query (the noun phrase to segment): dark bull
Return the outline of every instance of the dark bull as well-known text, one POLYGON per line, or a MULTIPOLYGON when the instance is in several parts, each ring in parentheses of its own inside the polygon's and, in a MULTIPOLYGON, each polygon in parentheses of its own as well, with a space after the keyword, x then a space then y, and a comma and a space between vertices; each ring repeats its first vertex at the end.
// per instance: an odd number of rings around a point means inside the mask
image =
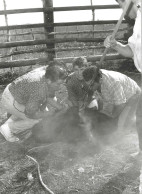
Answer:
MULTIPOLYGON (((87 127, 87 123, 84 122, 80 117, 77 110, 74 108, 70 108, 64 113, 59 115, 55 115, 49 118, 43 120, 39 123, 33 128, 33 135, 37 142, 48 143, 59 141, 72 142, 72 143, 84 140, 88 137, 86 137, 85 128, 87 127)), ((105 135, 115 130, 117 125, 116 122, 118 121, 115 119, 109 118, 109 117, 97 111, 89 109, 86 109, 84 115, 86 122, 90 122, 91 130, 92 134, 95 135, 105 135)))

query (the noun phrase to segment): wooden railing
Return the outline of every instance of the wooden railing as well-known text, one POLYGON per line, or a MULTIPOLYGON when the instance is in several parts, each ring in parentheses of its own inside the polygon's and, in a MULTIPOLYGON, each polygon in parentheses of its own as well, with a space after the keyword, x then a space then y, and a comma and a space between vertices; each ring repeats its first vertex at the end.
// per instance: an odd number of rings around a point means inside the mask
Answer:
MULTIPOLYGON (((94 42, 96 43, 104 41, 104 38, 55 38, 55 35, 72 34, 72 35, 77 33, 80 34, 90 33, 94 34, 105 33, 111 33, 113 29, 105 30, 93 30, 95 31, 90 30, 78 31, 79 32, 73 31, 65 32, 55 32, 54 29, 56 27, 70 26, 89 25, 115 24, 116 24, 116 20, 93 21, 72 22, 68 22, 56 23, 55 24, 53 14, 54 12, 82 10, 86 10, 107 9, 119 9, 118 5, 105 5, 87 6, 83 6, 61 7, 53 7, 52 8, 53 4, 52 0, 44 0, 43 8, 21 9, 12 10, 0 11, 0 15, 11 14, 44 12, 44 23, 30 24, 18 25, 4 26, 0 26, 0 31, 21 29, 42 28, 42 31, 37 31, 37 30, 30 32, 22 33, 16 34, 18 33, 7 35, 9 34, 3 34, 3 36, 20 36, 34 34, 41 34, 45 35, 45 39, 35 40, 16 41, 8 42, 0 42, 0 49, 16 47, 22 46, 41 45, 45 45, 45 48, 36 48, 25 51, 13 51, 8 54, 1 55, 1 59, 11 56, 16 55, 27 53, 42 52, 47 52, 47 57, 22 60, 4 61, 0 62, 0 68, 7 68, 12 67, 27 66, 37 64, 42 64, 51 60, 61 60, 55 57, 56 52, 60 51, 66 51, 88 49, 101 49, 105 47, 101 46, 86 46, 82 47, 62 48, 55 48, 56 43, 75 42, 94 42)), ((107 55, 105 60, 111 60, 121 58, 123 57, 117 54, 107 55)), ((99 56, 87 57, 89 61, 95 61, 100 60, 101 55, 97 55, 99 56)), ((69 57, 67 58, 62 58, 62 61, 71 62, 73 58, 69 57)), ((127 30, 127 28, 123 28, 119 31, 127 30)), ((126 23, 125 19, 122 23, 126 23)), ((0 33, 0 38, 2 35, 0 33)))

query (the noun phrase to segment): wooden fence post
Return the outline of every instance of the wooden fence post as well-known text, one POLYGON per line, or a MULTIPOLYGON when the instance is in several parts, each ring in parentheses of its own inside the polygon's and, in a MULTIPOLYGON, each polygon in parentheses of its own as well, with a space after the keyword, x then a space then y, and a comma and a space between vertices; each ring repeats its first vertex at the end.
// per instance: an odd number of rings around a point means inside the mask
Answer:
MULTIPOLYGON (((95 11, 92 7, 92 21, 95 21, 95 11)), ((91 30, 95 31, 95 25, 93 23, 92 27, 94 28, 91 30)), ((93 6, 93 0, 90 0, 91 6, 93 6)), ((93 38, 95 38, 95 33, 93 31, 93 38)), ((95 54, 95 48, 93 51, 93 54, 95 54)))
MULTIPOLYGON (((50 24, 54 24, 54 13, 51 9, 51 11, 45 11, 44 14, 44 21, 45 27, 46 39, 54 39, 54 33, 53 35, 49 35, 49 33, 54 32, 54 26, 48 27, 45 26, 50 23, 50 24)), ((43 0, 43 8, 45 8, 45 10, 50 7, 53 8, 53 0, 43 0)), ((55 51, 48 51, 48 57, 49 61, 52 61, 55 57, 56 59, 56 55, 55 51)), ((47 46, 47 49, 54 49, 55 47, 55 43, 49 43, 45 45, 47 46)))

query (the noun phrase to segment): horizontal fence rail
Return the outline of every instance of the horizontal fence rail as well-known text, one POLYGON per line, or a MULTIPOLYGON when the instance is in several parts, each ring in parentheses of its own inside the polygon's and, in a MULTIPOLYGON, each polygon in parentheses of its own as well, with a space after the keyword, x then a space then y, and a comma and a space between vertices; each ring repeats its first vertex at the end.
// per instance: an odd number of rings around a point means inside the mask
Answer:
MULTIPOLYGON (((106 21, 108 20, 104 20, 102 21, 89 21, 75 22, 71 22, 55 23, 54 24, 48 23, 47 25, 43 23, 38 24, 34 24, 18 25, 4 26, 0 26, 0 30, 12 30, 19 29, 34 28, 50 27, 56 27, 67 26, 71 26, 86 25, 95 25, 110 24, 116 24, 117 22, 117 20, 112 20, 106 21)), ((128 23, 125 20, 121 23, 128 23)))
MULTIPOLYGON (((113 32, 113 29, 108 29, 110 30, 93 30, 95 31, 91 30, 77 31, 71 31, 65 32, 67 31, 59 32, 54 32, 48 33, 48 36, 49 35, 64 35, 68 34, 66 35, 71 34, 84 34, 89 33, 93 34, 102 33, 106 33, 113 32)), ((47 34, 43 31, 31 31, 33 32, 18 33, 14 34, 10 34, 11 37, 16 36, 31 35, 32 33, 32 35, 36 34, 34 35, 39 34, 47 34)), ((127 26, 126 28, 122 28, 117 31, 124 31, 129 29, 127 26)), ((0 37, 5 36, 9 36, 9 34, 0 34, 0 37)))
MULTIPOLYGON (((65 22, 55 23, 53 19, 54 19, 53 13, 56 12, 75 11, 84 10, 88 10, 95 11, 93 10, 114 9, 119 9, 119 5, 105 5, 83 6, 57 7, 52 7, 52 0, 48 0, 46 6, 47 7, 39 8, 19 9, 0 11, 0 15, 20 14, 31 13, 43 13, 44 19, 44 23, 13 25, 4 26, 0 26, 0 30, 6 31, 7 34, 0 34, 0 38, 3 36, 7 38, 7 41, 12 37, 17 36, 31 35, 33 38, 33 40, 16 41, 17 40, 7 42, 0 42, 0 49, 11 49, 8 53, 0 55, 0 60, 9 57, 12 59, 11 57, 15 55, 20 55, 28 53, 45 53, 47 57, 38 58, 7 61, 0 61, 0 69, 4 68, 8 68, 26 66, 36 65, 37 64, 42 65, 48 63, 50 59, 49 55, 56 52, 69 51, 78 50, 83 51, 81 50, 96 49, 102 49, 105 47, 101 45, 95 46, 77 46, 56 48, 56 43, 66 43, 71 42, 69 43, 78 42, 97 43, 101 43, 105 40, 102 36, 94 38, 86 38, 75 37, 69 38, 65 37, 61 38, 56 38, 56 35, 64 35, 85 34, 89 33, 93 34, 106 33, 111 33, 114 29, 100 30, 82 30, 72 31, 64 32, 66 31, 60 32, 54 32, 55 28, 61 27, 82 26, 93 26, 111 24, 116 24, 118 20, 109 20, 91 21, 65 22), (13 47, 17 48, 23 46, 35 46, 38 45, 44 45, 44 48, 39 48, 35 47, 31 49, 24 50, 16 50, 12 49, 13 47), (21 29, 35 29, 30 32, 10 33, 9 34, 10 30, 18 30, 21 29), (37 34, 45 36, 45 40, 42 36, 38 40, 33 36, 37 34), (39 28, 43 31, 38 31, 34 28, 39 28)), ((109 54, 106 56, 106 60, 123 59, 125 58, 120 55, 116 54, 109 54)), ((61 60, 64 62, 71 62, 76 57, 69 57, 59 58, 53 57, 53 60, 61 60)), ((86 57, 88 61, 99 61, 102 55, 97 55, 93 56, 86 57)), ((119 31, 123 31, 128 30, 128 26, 123 28, 119 29, 119 31)), ((124 24, 127 23, 124 19, 123 21, 124 24)))
MULTIPOLYGON (((47 40, 46 39, 38 40, 34 40, 22 41, 8 42, 2 43, 0 44, 0 48, 8 48, 13 47, 24 46, 39 45, 51 43, 58 43, 73 42, 91 42, 100 43, 104 41, 106 39, 104 38, 53 38, 55 39, 51 39, 47 40)), ((121 40, 123 40, 122 38, 121 40)))
POLYGON ((54 38, 56 39, 45 40, 47 39, 39 40, 34 40, 22 41, 8 42, 2 43, 0 44, 0 48, 8 48, 12 47, 25 46, 38 45, 50 43, 58 43, 73 42, 99 42, 97 43, 105 41, 104 40, 104 38, 60 38, 62 39, 58 38, 54 38))
MULTIPOLYGON (((45 57, 41 58, 38 58, 26 60, 17 60, 2 62, 0 62, 0 69, 5 68, 20 67, 25 66, 38 65, 36 64, 41 65, 49 62, 48 58, 47 57, 43 58, 45 57)), ((106 56, 105 60, 124 59, 126 58, 118 54, 109 54, 107 55, 106 56)), ((59 58, 53 59, 56 61, 63 61, 65 63, 71 63, 75 57, 67 57, 63 58, 59 58)), ((89 62, 93 62, 98 61, 100 60, 102 55, 95 55, 97 56, 92 56, 86 57, 89 62)))
POLYGON ((57 7, 41 8, 36 8, 22 9, 8 10, 4 11, 0 11, 0 15, 11 14, 27 13, 40 12, 46 12, 50 11, 54 12, 59 11, 70 11, 85 10, 90 10, 94 9, 92 10, 99 9, 117 9, 121 8, 117 5, 97 5, 95 6, 78 6, 62 7, 57 7))
POLYGON ((32 53, 38 53, 42 52, 57 51, 55 52, 68 51, 80 50, 97 49, 102 49, 106 47, 102 46, 84 46, 82 47, 74 47, 58 48, 51 49, 43 48, 38 48, 26 50, 14 51, 10 52, 9 54, 1 55, 0 54, 0 58, 4 58, 16 55, 24 54, 29 53, 27 54, 32 53))

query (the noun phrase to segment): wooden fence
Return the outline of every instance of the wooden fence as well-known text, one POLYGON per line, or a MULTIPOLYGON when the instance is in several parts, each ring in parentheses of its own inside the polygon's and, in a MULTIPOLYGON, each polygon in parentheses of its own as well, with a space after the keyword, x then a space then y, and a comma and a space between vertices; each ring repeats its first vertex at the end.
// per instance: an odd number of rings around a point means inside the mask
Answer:
MULTIPOLYGON (((117 23, 117 20, 92 21, 74 22, 54 23, 54 12, 82 10, 87 10, 112 9, 119 9, 118 5, 109 5, 83 6, 61 7, 53 7, 53 3, 52 0, 43 0, 43 8, 36 8, 24 9, 10 10, 0 11, 0 15, 6 15, 24 13, 33 13, 42 12, 44 15, 44 23, 30 24, 22 25, 0 26, 0 32, 4 33, 0 33, 0 37, 4 36, 7 37, 12 37, 30 35, 36 35, 43 36, 44 38, 32 40, 8 41, 0 43, 0 49, 7 49, 20 47, 24 46, 27 47, 35 45, 36 47, 34 49, 22 50, 12 49, 9 53, 5 53, 1 55, 0 68, 4 68, 25 66, 29 66, 37 64, 43 64, 49 61, 54 60, 61 60, 67 62, 72 62, 73 57, 66 57, 60 58, 55 56, 57 52, 70 51, 80 50, 99 49, 104 49, 103 44, 104 38, 100 37, 94 37, 94 34, 98 34, 111 33, 113 29, 109 29, 95 30, 94 27, 93 30, 67 31, 57 32, 57 28, 61 27, 78 26, 91 26, 112 25, 117 23), (22 54, 31 53, 36 53, 40 53, 42 52, 47 54, 43 57, 30 59, 14 60, 4 60, 8 57, 22 54), (67 47, 61 47, 57 48, 56 45, 60 43, 64 44, 65 43, 70 43, 72 42, 82 43, 87 43, 89 42, 94 45, 77 46, 67 47), (93 38, 87 37, 83 38, 79 37, 73 37, 69 38, 65 37, 59 38, 59 35, 63 35, 65 36, 69 35, 82 34, 89 34, 93 34, 93 38), (13 31, 20 29, 34 29, 29 32, 25 32, 5 34, 5 31, 13 31), (38 48, 37 45, 44 45, 42 48, 38 48)), ((109 54, 106 56, 106 60, 120 59, 124 58, 116 53, 117 54, 109 54)), ((88 61, 97 61, 101 59, 101 55, 97 55, 93 56, 87 56, 88 61)), ((127 26, 124 27, 119 30, 123 31, 127 30, 127 26)), ((124 19, 123 23, 125 24, 126 22, 124 19)))

